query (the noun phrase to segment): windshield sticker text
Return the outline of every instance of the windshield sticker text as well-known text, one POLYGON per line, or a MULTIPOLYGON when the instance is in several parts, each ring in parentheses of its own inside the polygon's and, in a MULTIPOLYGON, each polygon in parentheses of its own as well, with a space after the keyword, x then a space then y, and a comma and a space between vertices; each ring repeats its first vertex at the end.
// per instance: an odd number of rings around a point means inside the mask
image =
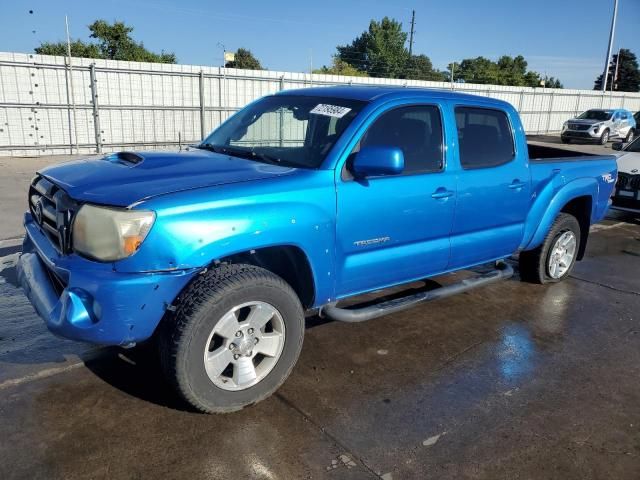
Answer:
POLYGON ((340 106, 327 104, 317 104, 310 112, 311 114, 315 114, 328 116, 332 117, 341 118, 347 114, 351 109, 347 107, 340 106))

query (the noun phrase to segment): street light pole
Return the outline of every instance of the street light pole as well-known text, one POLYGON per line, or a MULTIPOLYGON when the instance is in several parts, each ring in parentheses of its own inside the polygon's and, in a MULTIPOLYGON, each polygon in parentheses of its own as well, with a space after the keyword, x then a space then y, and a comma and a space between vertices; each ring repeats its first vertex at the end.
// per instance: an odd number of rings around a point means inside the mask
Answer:
POLYGON ((616 21, 618 4, 618 0, 614 0, 614 7, 611 26, 606 60, 605 63, 603 75, 602 87, 601 89, 603 93, 606 92, 606 88, 608 79, 609 67, 614 40, 615 30, 615 25, 616 21))

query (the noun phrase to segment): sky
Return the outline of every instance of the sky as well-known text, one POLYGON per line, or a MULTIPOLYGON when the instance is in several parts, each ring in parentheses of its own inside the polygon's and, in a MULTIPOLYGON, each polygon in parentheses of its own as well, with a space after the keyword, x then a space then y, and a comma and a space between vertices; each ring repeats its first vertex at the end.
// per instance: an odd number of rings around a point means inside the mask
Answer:
MULTIPOLYGON (((412 9, 416 11, 415 41, 413 51, 430 57, 435 67, 443 69, 452 61, 481 56, 496 59, 501 55, 524 55, 531 70, 559 78, 566 88, 592 88, 594 80, 603 70, 614 0, 474 0, 438 1, 373 0, 369 1, 327 0, 308 2, 301 0, 246 0, 224 1, 189 0, 2 0, 0 8, 0 52, 31 52, 42 41, 56 41, 65 39, 64 14, 68 14, 72 38, 88 39, 88 25, 96 19, 120 20, 134 27, 133 37, 152 51, 163 50, 176 53, 179 63, 202 65, 219 65, 222 61, 222 43, 229 52, 241 47, 250 49, 268 69, 284 71, 308 71, 330 63, 336 46, 349 43, 367 28, 370 20, 389 16, 402 22, 408 32, 412 9)), ((640 0, 620 0, 614 49, 629 48, 640 57, 640 0)))

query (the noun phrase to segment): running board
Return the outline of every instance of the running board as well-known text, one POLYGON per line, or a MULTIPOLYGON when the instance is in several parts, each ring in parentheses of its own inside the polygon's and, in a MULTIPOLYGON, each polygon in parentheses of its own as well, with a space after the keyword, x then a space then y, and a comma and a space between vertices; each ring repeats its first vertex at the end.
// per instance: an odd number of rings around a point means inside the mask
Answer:
POLYGON ((333 320, 351 323, 362 322, 410 308, 420 303, 439 299, 447 297, 510 278, 514 272, 512 267, 505 262, 501 261, 496 263, 496 268, 490 272, 449 285, 431 290, 387 301, 361 308, 339 308, 333 304, 329 304, 321 308, 320 315, 325 316, 333 320))

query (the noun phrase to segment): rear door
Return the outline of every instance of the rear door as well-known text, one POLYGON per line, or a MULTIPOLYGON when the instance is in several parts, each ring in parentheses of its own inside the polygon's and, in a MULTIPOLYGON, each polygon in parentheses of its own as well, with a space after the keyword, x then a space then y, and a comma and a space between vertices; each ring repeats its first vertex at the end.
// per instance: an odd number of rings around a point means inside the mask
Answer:
POLYGON ((612 117, 611 136, 620 136, 621 134, 620 129, 621 131, 622 121, 622 115, 620 111, 615 111, 612 117))
POLYGON ((527 153, 516 148, 513 125, 519 125, 517 118, 511 118, 504 110, 467 105, 457 105, 454 110, 458 135, 458 156, 460 168, 457 185, 457 199, 456 212, 451 235, 451 257, 450 268, 459 268, 489 261, 510 255, 517 249, 523 238, 524 223, 529 208, 530 182, 527 153))
POLYGON ((337 298, 406 282, 444 271, 448 263, 450 251, 449 236, 455 208, 455 175, 447 171, 447 153, 443 146, 445 137, 442 104, 399 104, 376 115, 368 126, 363 126, 350 158, 361 148, 367 146, 388 146, 402 149, 405 161, 404 173, 400 175, 355 179, 348 173, 349 158, 337 179, 337 265, 336 294, 337 298))

